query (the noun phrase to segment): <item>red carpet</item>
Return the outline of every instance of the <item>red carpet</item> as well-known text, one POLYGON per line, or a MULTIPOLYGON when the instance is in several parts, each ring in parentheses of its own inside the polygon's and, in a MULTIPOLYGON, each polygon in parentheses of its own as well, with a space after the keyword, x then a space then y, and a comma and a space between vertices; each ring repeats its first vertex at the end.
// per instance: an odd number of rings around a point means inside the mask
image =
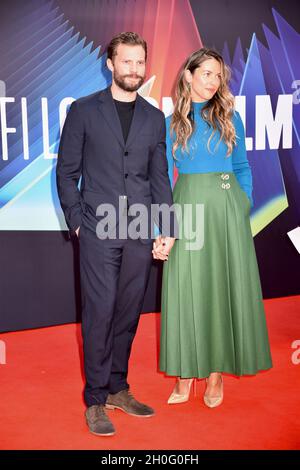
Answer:
POLYGON ((157 412, 155 418, 143 419, 131 417, 119 411, 109 411, 117 431, 116 436, 103 438, 90 434, 85 424, 82 391, 83 386, 80 326, 75 324, 62 326, 4 334, 0 335, 0 339, 6 343, 6 364, 0 365, 1 391, 0 414, 1 418, 0 441, 1 449, 224 449, 300 449, 300 365, 292 363, 292 354, 300 358, 292 347, 293 342, 300 339, 300 296, 265 301, 274 367, 271 371, 261 373, 254 377, 237 378, 230 376, 224 377, 224 403, 216 409, 209 409, 203 404, 204 381, 198 381, 198 395, 185 404, 169 406, 166 402, 174 383, 174 378, 165 378, 157 369, 159 315, 151 314, 142 316, 133 349, 129 379, 133 391, 137 398, 153 406, 157 412))

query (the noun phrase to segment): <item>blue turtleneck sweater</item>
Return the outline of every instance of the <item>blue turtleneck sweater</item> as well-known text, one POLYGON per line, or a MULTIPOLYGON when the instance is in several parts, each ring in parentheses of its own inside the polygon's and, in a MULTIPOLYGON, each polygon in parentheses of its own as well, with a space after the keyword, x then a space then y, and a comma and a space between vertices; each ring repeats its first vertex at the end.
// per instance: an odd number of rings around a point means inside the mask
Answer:
POLYGON ((236 142, 231 155, 226 156, 227 150, 226 144, 222 141, 217 146, 220 136, 219 130, 210 141, 210 153, 207 147, 207 142, 212 132, 212 130, 204 120, 201 115, 201 110, 207 102, 207 101, 201 103, 193 102, 195 129, 191 137, 188 142, 189 153, 184 152, 180 149, 176 149, 176 160, 173 159, 172 152, 172 142, 170 132, 171 115, 166 118, 166 135, 167 155, 169 170, 169 176, 172 187, 173 185, 173 167, 174 162, 180 174, 220 172, 233 172, 235 175, 242 190, 244 190, 253 206, 252 193, 252 178, 251 169, 247 157, 245 143, 245 133, 243 124, 239 113, 235 112, 233 116, 233 122, 236 132, 236 142))

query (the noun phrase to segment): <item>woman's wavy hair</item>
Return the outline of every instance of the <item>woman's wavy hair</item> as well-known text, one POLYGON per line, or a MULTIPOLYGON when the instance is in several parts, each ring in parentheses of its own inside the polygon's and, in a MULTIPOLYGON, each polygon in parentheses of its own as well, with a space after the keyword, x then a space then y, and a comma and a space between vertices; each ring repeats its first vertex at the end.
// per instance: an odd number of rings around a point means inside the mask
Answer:
POLYGON ((171 123, 171 135, 175 137, 172 148, 173 157, 176 159, 175 152, 180 146, 184 151, 188 151, 188 141, 194 130, 194 120, 190 85, 185 77, 185 71, 188 70, 193 74, 196 69, 206 60, 214 58, 221 64, 221 83, 215 95, 205 104, 201 110, 202 117, 213 130, 208 140, 207 147, 210 152, 210 142, 217 130, 220 132, 220 138, 217 145, 223 140, 227 146, 227 156, 232 153, 233 147, 236 143, 236 135, 234 126, 232 122, 232 117, 234 110, 234 97, 229 89, 229 82, 231 74, 229 67, 225 64, 221 55, 213 49, 205 48, 201 48, 193 53, 188 57, 179 73, 175 90, 175 105, 171 123))

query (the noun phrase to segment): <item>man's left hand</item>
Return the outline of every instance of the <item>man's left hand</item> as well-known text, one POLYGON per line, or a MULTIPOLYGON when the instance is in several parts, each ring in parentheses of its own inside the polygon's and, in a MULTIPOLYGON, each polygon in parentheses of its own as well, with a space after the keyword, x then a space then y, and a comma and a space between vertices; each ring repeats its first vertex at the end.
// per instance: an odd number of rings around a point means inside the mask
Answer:
POLYGON ((158 259, 163 261, 168 260, 168 256, 175 242, 175 238, 169 237, 164 237, 160 236, 158 237, 157 237, 153 244, 153 251, 152 249, 153 257, 154 259, 158 259))

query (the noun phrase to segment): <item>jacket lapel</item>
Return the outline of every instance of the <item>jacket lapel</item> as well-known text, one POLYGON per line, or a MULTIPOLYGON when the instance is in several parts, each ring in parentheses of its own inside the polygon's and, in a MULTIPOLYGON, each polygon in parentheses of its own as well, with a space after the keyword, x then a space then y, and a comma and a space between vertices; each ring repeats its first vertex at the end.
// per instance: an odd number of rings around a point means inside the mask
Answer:
POLYGON ((125 146, 120 120, 115 106, 113 100, 111 92, 110 87, 109 87, 100 92, 99 97, 99 108, 101 113, 117 139, 122 146, 125 146))

